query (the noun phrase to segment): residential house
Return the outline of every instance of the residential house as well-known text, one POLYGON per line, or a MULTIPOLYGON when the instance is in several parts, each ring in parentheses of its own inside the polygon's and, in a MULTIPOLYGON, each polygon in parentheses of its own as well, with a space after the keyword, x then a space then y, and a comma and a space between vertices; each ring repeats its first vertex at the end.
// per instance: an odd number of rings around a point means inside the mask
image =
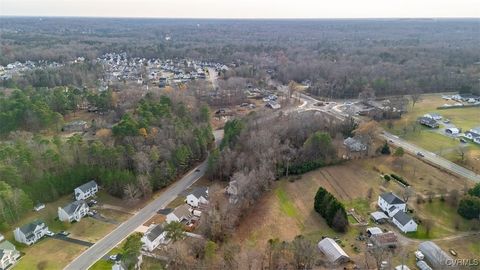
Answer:
POLYGON ((47 226, 44 222, 40 220, 37 220, 25 225, 20 227, 17 227, 14 231, 14 236, 16 241, 20 243, 23 243, 27 245, 31 245, 35 243, 39 240, 44 236, 45 236, 48 231, 48 227, 47 226))
POLYGON ((276 110, 276 109, 280 109, 281 107, 281 105, 275 101, 269 101, 268 103, 267 101, 266 107, 276 110))
POLYGON ((344 145, 347 147, 349 151, 354 152, 358 152, 365 151, 367 150, 367 146, 358 139, 356 138, 349 137, 344 140, 344 145))
POLYGON ((480 136, 479 136, 475 138, 474 137, 473 141, 478 144, 480 144, 480 136))
POLYGON ((13 266, 18 260, 21 254, 20 253, 13 244, 8 241, 5 241, 0 243, 0 270, 5 270, 13 266))
POLYGON ((458 128, 454 127, 450 127, 450 128, 445 129, 445 133, 447 133, 449 135, 457 135, 461 132, 460 131, 458 128))
POLYGON ((202 204, 208 204, 208 188, 206 187, 198 187, 191 193, 186 196, 186 203, 193 207, 197 207, 202 204))
POLYGON ((173 221, 185 223, 185 224, 189 222, 192 218, 192 213, 189 205, 185 204, 176 208, 173 212, 169 213, 166 217, 166 222, 169 223, 173 221))
POLYGON ((370 238, 371 243, 378 247, 395 247, 397 244, 397 237, 394 232, 388 232, 384 233, 381 233, 373 235, 370 238))
POLYGON ((158 225, 152 224, 149 228, 144 234, 141 240, 143 244, 143 249, 148 251, 151 252, 157 248, 160 244, 167 244, 168 242, 164 228, 163 224, 156 224, 158 225))
POLYGON ((432 119, 438 121, 442 119, 442 116, 436 113, 428 113, 424 115, 423 116, 423 117, 432 119))
POLYGON ((378 197, 378 201, 377 203, 380 208, 390 217, 394 216, 398 211, 405 212, 406 210, 406 203, 400 198, 395 194, 391 192, 387 192, 382 194, 378 197))
POLYGON ((439 126, 438 122, 432 118, 424 117, 420 117, 418 120, 419 123, 423 125, 427 126, 431 128, 438 128, 439 126))
POLYGON ((319 250, 323 253, 329 262, 335 264, 339 264, 344 263, 350 261, 350 258, 347 254, 333 239, 329 238, 325 238, 319 242, 318 245, 319 250))
POLYGON ((466 131, 463 136, 464 137, 474 141, 479 138, 480 138, 480 134, 475 133, 470 131, 466 131))
POLYGON ((97 183, 93 180, 89 181, 89 182, 82 185, 76 188, 75 187, 74 193, 75 199, 78 200, 84 200, 93 196, 98 192, 98 187, 97 183))
POLYGON ((457 267, 450 264, 454 260, 437 245, 431 241, 427 241, 419 244, 418 250, 424 255, 424 260, 434 269, 454 269, 457 267))
POLYGON ((79 200, 71 203, 62 208, 63 207, 58 207, 58 216, 60 221, 65 222, 65 221, 70 222, 76 221, 77 222, 81 220, 84 216, 86 216, 89 210, 89 206, 87 204, 84 200, 79 200))
POLYGON ((413 218, 406 213, 402 211, 398 211, 392 218, 392 222, 403 232, 405 233, 409 232, 413 232, 417 230, 417 224, 413 219, 413 218))

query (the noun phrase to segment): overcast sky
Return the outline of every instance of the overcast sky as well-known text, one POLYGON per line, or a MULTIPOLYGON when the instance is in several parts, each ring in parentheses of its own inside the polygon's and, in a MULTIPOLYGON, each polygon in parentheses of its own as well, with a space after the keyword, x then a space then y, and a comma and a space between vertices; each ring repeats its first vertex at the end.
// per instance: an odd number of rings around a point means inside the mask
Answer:
POLYGON ((480 17, 480 0, 0 0, 0 15, 33 16, 79 16, 102 17, 147 17, 170 18, 376 18, 453 17, 480 17))

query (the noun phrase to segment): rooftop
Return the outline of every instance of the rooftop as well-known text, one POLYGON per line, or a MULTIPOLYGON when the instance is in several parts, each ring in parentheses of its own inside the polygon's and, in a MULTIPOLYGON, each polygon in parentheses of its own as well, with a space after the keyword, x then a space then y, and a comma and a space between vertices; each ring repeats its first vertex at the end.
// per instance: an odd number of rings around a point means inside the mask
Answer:
POLYGON ((399 211, 392 217, 396 220, 402 225, 405 225, 413 219, 409 216, 409 215, 402 211, 399 211))
POLYGON ((391 192, 387 192, 380 195, 380 197, 388 203, 391 204, 404 204, 405 202, 395 194, 391 192))
POLYGON ((92 180, 78 187, 77 188, 83 191, 84 192, 85 192, 98 185, 97 184, 94 180, 92 180))

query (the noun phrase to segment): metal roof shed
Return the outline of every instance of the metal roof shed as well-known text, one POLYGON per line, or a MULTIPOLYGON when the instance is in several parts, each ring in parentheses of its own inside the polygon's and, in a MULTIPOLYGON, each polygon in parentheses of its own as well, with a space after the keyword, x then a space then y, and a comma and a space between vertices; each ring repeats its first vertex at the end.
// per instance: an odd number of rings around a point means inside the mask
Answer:
POLYGON ((419 244, 419 246, 418 250, 419 250, 424 254, 425 258, 424 258, 429 264, 433 269, 452 269, 453 267, 448 265, 448 262, 452 262, 453 260, 449 255, 442 250, 439 246, 434 243, 430 241, 426 241, 419 244))
POLYGON ((333 239, 329 238, 325 238, 319 242, 318 245, 319 250, 324 254, 329 261, 336 264, 339 264, 350 261, 350 258, 346 253, 333 239))

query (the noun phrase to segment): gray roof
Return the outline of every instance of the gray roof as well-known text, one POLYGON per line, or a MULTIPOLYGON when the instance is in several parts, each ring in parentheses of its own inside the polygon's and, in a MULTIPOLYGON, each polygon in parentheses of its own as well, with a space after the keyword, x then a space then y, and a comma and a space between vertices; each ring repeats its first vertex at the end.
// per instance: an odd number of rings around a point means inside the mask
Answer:
POLYGON ((392 217, 396 220, 403 226, 405 225, 412 220, 413 220, 409 215, 402 211, 399 211, 392 217))
POLYGON ((94 187, 97 186, 97 183, 93 180, 90 181, 78 187, 77 188, 83 191, 84 192, 85 192, 94 187))
POLYGON ((378 220, 384 219, 388 219, 388 215, 387 217, 383 212, 377 211, 378 212, 374 212, 370 214, 373 218, 373 219, 377 221, 378 220))
POLYGON ((450 257, 450 256, 434 243, 430 241, 426 241, 419 244, 418 250, 419 250, 424 254, 425 258, 426 261, 430 264, 432 268, 437 269, 451 269, 447 266, 447 262, 454 260, 450 257))
POLYGON ((20 227, 19 228, 21 232, 26 235, 33 233, 36 227, 39 226, 46 226, 46 225, 43 221, 39 220, 36 220, 28 224, 24 225, 20 227))
POLYGON ((151 227, 145 234, 149 241, 153 241, 159 237, 164 231, 164 229, 163 224, 159 224, 152 227, 151 227))
POLYGON ((329 261, 333 262, 337 262, 341 260, 348 259, 349 259, 349 257, 346 253, 333 239, 329 238, 325 238, 318 243, 318 247, 322 253, 326 256, 329 261))
POLYGON ((395 194, 391 192, 387 192, 380 195, 387 203, 392 204, 404 204, 405 202, 395 194))
POLYGON ((82 205, 86 205, 86 202, 84 200, 80 200, 78 201, 74 201, 62 208, 67 214, 71 215, 75 213, 82 205))
POLYGON ((364 144, 359 140, 355 138, 349 137, 348 138, 344 140, 344 145, 346 145, 350 150, 355 151, 361 151, 366 149, 366 145, 364 144))
POLYGON ((199 187, 195 189, 191 194, 195 196, 197 198, 204 197, 202 198, 208 199, 208 188, 206 187, 199 187))
POLYGON ((432 270, 432 269, 425 261, 421 260, 422 261, 417 261, 417 264, 416 262, 417 267, 421 270, 432 270))
POLYGON ((188 218, 191 215, 190 208, 187 204, 183 204, 175 209, 172 213, 177 217, 180 219, 184 218, 188 218))
POLYGON ((10 242, 6 240, 6 241, 1 242, 0 245, 0 250, 16 250, 16 247, 10 242))
POLYGON ((470 132, 472 131, 467 131, 466 130, 465 135, 470 134, 471 134, 472 138, 475 138, 480 137, 480 133, 470 132))

